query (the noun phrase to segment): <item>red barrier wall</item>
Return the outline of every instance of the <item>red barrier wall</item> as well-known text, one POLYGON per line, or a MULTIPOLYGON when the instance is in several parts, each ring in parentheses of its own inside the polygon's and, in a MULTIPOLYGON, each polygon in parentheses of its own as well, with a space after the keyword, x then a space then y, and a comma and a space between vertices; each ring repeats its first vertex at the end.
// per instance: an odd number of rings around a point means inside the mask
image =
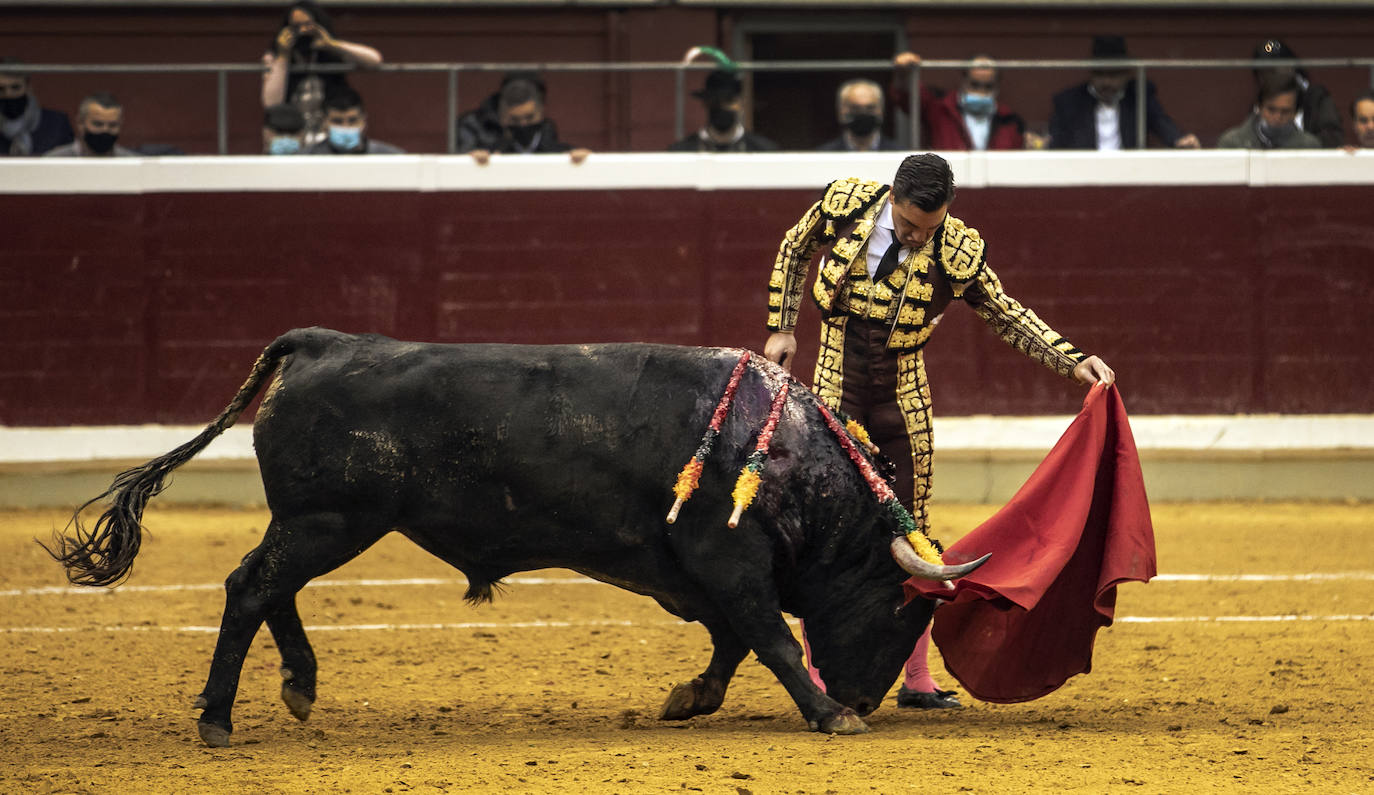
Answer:
MULTIPOLYGON (((265 343, 291 327, 317 324, 428 341, 588 342, 636 340, 762 348, 766 277, 781 235, 815 198, 814 190, 619 190, 471 192, 197 193, 133 195, 0 195, 0 218, 7 219, 0 271, 0 425, 201 423, 223 408, 265 343)), ((1117 370, 1133 413, 1374 412, 1374 314, 1374 239, 1369 232, 1371 186, 1119 187, 961 189, 955 211, 990 240, 990 261, 1011 292, 1084 349, 1101 353, 1117 370)), ((927 352, 937 411, 949 415, 1071 413, 1082 392, 1002 345, 964 306, 952 306, 927 352)), ((818 323, 809 307, 799 334, 806 354, 795 371, 809 381, 818 323)))

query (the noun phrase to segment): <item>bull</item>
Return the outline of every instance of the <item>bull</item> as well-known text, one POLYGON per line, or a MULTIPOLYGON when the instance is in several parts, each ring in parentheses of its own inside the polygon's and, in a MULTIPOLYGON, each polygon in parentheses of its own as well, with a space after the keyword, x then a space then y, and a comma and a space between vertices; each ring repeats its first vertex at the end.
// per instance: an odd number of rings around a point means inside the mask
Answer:
POLYGON ((305 584, 353 559, 389 532, 396 531, 466 575, 468 602, 486 603, 503 577, 522 571, 559 566, 655 599, 667 612, 707 627, 714 649, 705 671, 670 691, 660 718, 676 721, 717 711, 736 668, 751 650, 778 677, 812 730, 844 734, 868 731, 862 717, 877 708, 932 614, 932 603, 920 598, 904 608, 902 582, 910 575, 949 581, 978 565, 944 566, 920 560, 822 418, 815 396, 803 388, 791 389, 782 408, 753 508, 727 528, 730 489, 786 373, 757 359, 744 371, 694 498, 672 525, 664 519, 677 469, 696 446, 741 355, 737 350, 641 344, 547 346, 422 344, 314 328, 290 331, 267 346, 227 408, 195 438, 159 458, 119 474, 107 491, 80 507, 50 550, 76 585, 113 586, 128 575, 140 545, 142 511, 171 473, 231 426, 270 378, 253 426, 254 443, 271 517, 261 542, 228 577, 222 623, 204 690, 197 699, 199 736, 210 746, 226 746, 232 734, 232 709, 245 654, 265 621, 282 657, 282 699, 296 719, 307 720, 316 696, 316 662, 295 604, 305 584), (826 693, 811 682, 783 611, 803 618, 826 693), (82 523, 83 511, 110 503, 90 529, 82 523))

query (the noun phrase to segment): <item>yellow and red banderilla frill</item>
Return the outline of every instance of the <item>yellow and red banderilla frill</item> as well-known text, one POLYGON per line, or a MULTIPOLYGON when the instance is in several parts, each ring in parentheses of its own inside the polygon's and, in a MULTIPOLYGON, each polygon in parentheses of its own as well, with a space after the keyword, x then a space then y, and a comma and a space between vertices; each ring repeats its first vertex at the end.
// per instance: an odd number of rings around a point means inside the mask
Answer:
MULTIPOLYGON (((822 417, 881 504, 893 514, 900 529, 922 560, 938 565, 944 564, 939 550, 916 524, 911 515, 860 450, 858 444, 873 450, 867 431, 857 422, 851 419, 843 425, 825 405, 818 401, 817 407, 822 417)), ((682 506, 698 485, 704 461, 709 454, 731 405, 751 356, 746 350, 735 366, 725 390, 712 415, 711 421, 693 457, 682 469, 673 488, 676 498, 667 516, 668 524, 675 522, 682 506)), ((767 421, 759 436, 754 452, 748 457, 733 490, 734 509, 727 524, 735 528, 743 512, 753 502, 761 483, 761 474, 767 461, 771 441, 786 403, 790 381, 784 381, 772 403, 767 421)))
POLYGON ((674 523, 682 506, 689 498, 698 485, 704 461, 711 451, 724 419, 728 412, 743 374, 752 354, 746 350, 740 358, 714 411, 709 425, 693 457, 683 468, 678 477, 673 489, 676 499, 666 518, 668 524, 674 523))

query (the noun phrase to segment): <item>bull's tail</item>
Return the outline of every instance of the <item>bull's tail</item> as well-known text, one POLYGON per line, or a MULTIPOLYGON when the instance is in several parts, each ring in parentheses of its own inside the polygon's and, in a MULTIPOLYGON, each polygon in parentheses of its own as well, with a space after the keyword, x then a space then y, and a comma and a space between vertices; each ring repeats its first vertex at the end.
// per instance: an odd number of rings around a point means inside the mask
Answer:
POLYGON ((280 359, 292 350, 288 334, 269 345, 258 358, 245 382, 223 412, 196 437, 164 455, 117 475, 109 489, 76 509, 64 532, 54 532, 53 547, 43 545, 48 554, 63 565, 70 583, 91 586, 107 586, 116 584, 128 576, 140 546, 142 531, 141 517, 148 502, 165 488, 165 481, 172 471, 192 458, 234 423, 259 391, 264 381, 275 369, 280 359), (110 504, 89 531, 81 521, 81 513, 108 498, 110 504))

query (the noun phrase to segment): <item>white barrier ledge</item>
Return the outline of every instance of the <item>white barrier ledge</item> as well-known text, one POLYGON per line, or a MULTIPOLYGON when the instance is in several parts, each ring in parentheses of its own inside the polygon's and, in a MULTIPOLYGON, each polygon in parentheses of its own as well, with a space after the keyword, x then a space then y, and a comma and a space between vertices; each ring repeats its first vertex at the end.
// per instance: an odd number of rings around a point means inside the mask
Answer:
MULTIPOLYGON (((287 156, 162 157, 110 159, 6 158, 0 161, 0 194, 145 194, 217 192, 442 191, 660 189, 815 189, 837 178, 853 176, 889 183, 904 153, 769 153, 741 154, 593 153, 581 164, 573 164, 566 155, 494 155, 489 166, 479 166, 467 155, 378 155, 361 157, 287 156)), ((960 188, 1164 185, 1232 185, 1253 187, 1303 185, 1374 185, 1374 150, 1356 151, 1252 152, 1241 150, 1200 151, 947 153, 960 188)))
MULTIPOLYGON (((1150 415, 1131 418, 1133 434, 1143 457, 1154 455, 1243 455, 1247 454, 1312 456, 1329 455, 1374 457, 1374 415, 1150 415)), ((0 427, 0 466, 13 470, 28 466, 87 465, 107 461, 142 461, 158 457, 199 434, 201 426, 144 425, 140 426, 86 426, 51 428, 0 427)), ((934 431, 940 455, 1032 454, 1038 458, 1050 449, 1074 419, 1070 416, 1015 417, 936 417, 934 431)), ((254 458, 250 426, 233 427, 216 439, 195 459, 204 462, 251 462, 254 458)))

